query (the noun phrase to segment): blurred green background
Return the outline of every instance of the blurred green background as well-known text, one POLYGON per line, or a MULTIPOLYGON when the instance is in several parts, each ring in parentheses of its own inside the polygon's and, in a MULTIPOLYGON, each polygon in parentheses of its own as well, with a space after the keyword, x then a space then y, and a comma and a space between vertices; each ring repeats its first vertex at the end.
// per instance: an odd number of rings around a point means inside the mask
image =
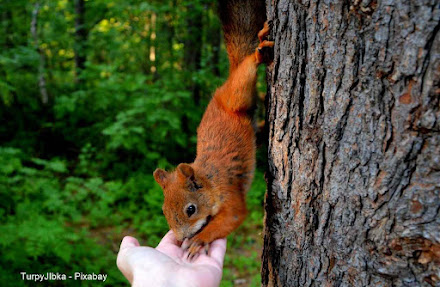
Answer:
MULTIPOLYGON (((115 262, 120 240, 126 235, 134 235, 143 244, 155 246, 168 229, 161 207, 163 199, 162 191, 151 176, 155 167, 170 169, 182 162, 192 162, 195 156, 196 128, 212 93, 227 77, 228 63, 214 1, 200 0, 194 1, 172 0, 163 1, 51 0, 0 0, 0 7, 0 213, 0 281, 2 286, 36 285, 22 280, 19 272, 38 273, 54 272, 71 273, 77 271, 109 274, 106 282, 43 282, 41 285, 126 286, 127 282, 117 269, 115 262)), ((242 227, 229 236, 222 286, 260 286, 260 257, 262 245, 261 235, 263 215, 265 148, 261 147, 258 154, 258 165, 253 186, 248 195, 249 215, 242 227)), ((262 67, 258 89, 264 94, 264 71, 262 67)), ((265 111, 258 110, 260 119, 265 111)))

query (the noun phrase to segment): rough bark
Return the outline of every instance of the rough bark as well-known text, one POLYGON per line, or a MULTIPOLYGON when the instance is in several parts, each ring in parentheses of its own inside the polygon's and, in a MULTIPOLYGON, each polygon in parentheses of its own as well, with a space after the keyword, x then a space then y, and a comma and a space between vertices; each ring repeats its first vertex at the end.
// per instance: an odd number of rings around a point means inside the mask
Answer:
POLYGON ((267 0, 267 16, 272 23, 272 37, 275 42, 273 65, 268 68, 267 122, 269 135, 266 209, 262 280, 263 286, 440 286, 440 111, 439 106, 440 82, 440 6, 437 0, 409 1, 309 1, 267 0))

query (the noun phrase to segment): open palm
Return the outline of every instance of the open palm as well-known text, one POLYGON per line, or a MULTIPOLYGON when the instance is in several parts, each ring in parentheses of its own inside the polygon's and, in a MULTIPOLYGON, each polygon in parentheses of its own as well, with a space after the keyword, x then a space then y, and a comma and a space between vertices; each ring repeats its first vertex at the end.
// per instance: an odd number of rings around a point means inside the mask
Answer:
POLYGON ((200 286, 215 287, 219 286, 222 275, 223 261, 226 248, 226 239, 219 239, 212 242, 208 254, 203 251, 199 252, 198 256, 190 261, 187 258, 187 252, 184 252, 178 243, 172 231, 169 231, 163 238, 156 248, 140 246, 139 242, 135 238, 128 236, 124 237, 121 244, 117 259, 117 263, 118 267, 127 279, 135 286, 200 286))

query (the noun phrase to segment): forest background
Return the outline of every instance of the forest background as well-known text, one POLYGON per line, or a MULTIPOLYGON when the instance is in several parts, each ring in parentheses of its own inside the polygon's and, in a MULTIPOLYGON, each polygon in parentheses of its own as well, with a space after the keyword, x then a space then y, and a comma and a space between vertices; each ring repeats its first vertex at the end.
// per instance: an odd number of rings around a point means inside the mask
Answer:
MULTIPOLYGON (((1 0, 0 5, 0 222, 0 281, 3 286, 25 286, 33 283, 21 280, 20 272, 35 273, 58 272, 68 274, 76 272, 109 274, 105 286, 124 286, 128 283, 117 269, 115 261, 121 239, 126 235, 136 236, 143 245, 155 246, 168 229, 162 210, 163 194, 151 175, 156 167, 171 169, 181 162, 192 162, 195 155, 197 125, 213 92, 227 77, 228 63, 216 9, 216 1, 200 0, 195 1, 177 0, 158 1, 56 0, 1 0)), ((262 245, 263 201, 265 190, 264 177, 266 150, 260 142, 255 180, 247 198, 249 214, 244 224, 229 237, 222 286, 258 286, 260 282, 260 257, 262 245)), ((69 285, 95 286, 96 282, 53 282, 49 285, 69 285)), ((265 91, 264 68, 261 68, 258 86, 261 96, 265 91)), ((257 116, 264 118, 261 101, 257 116)))

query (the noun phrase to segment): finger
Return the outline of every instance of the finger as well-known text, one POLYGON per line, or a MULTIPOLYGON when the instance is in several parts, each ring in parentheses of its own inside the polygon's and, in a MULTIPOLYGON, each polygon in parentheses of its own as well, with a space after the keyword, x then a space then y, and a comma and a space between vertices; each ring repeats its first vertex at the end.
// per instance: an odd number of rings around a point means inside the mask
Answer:
POLYGON ((218 239, 212 242, 209 254, 210 257, 217 261, 221 268, 223 265, 223 263, 226 250, 227 242, 226 238, 221 238, 223 239, 218 239))
POLYGON ((181 246, 182 250, 187 250, 189 248, 190 244, 191 243, 189 239, 185 238, 182 243, 181 246))
POLYGON ((157 247, 169 245, 178 245, 178 242, 172 230, 169 230, 165 236, 164 236, 160 242, 157 247))
POLYGON ((129 263, 128 262, 127 251, 131 248, 137 247, 140 245, 137 239, 133 237, 129 236, 125 236, 122 241, 121 243, 119 252, 117 258, 117 266, 119 269, 128 280, 131 284, 133 280, 133 277, 132 270, 129 263))
POLYGON ((129 236, 125 236, 122 241, 120 247, 120 251, 121 251, 127 248, 135 247, 140 246, 140 245, 137 239, 133 237, 129 236))

